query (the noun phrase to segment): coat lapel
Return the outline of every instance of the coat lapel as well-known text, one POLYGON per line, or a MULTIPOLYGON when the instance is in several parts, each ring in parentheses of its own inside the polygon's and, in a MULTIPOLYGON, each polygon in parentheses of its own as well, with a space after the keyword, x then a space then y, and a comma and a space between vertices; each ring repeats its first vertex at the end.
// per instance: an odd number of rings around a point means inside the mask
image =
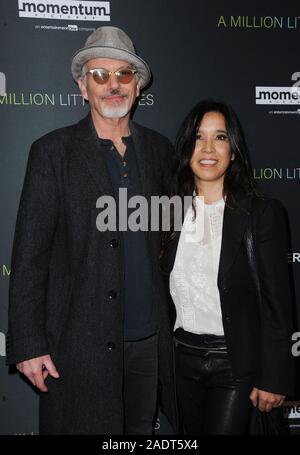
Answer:
POLYGON ((88 170, 96 188, 97 193, 100 194, 115 196, 110 178, 99 143, 97 133, 94 127, 90 112, 83 120, 78 123, 76 132, 77 140, 78 154, 83 166, 87 166, 88 170))
POLYGON ((230 268, 233 263, 244 236, 245 229, 249 221, 251 204, 251 198, 246 196, 242 191, 235 196, 235 200, 229 195, 226 201, 224 213, 220 258, 218 276, 218 284, 219 288, 223 286, 230 268))
POLYGON ((137 162, 140 178, 142 189, 142 195, 146 197, 149 204, 152 191, 152 184, 151 186, 152 178, 152 152, 151 147, 147 140, 146 136, 134 122, 130 121, 129 125, 135 149, 137 162))
POLYGON ((167 242, 164 248, 162 257, 161 262, 161 269, 164 275, 170 275, 171 272, 174 266, 177 250, 180 236, 181 232, 177 231, 175 235, 172 239, 167 242))
MULTIPOLYGON (((111 180, 107 169, 105 163, 103 155, 100 149, 97 133, 93 124, 90 112, 83 120, 78 123, 76 132, 78 144, 78 151, 81 158, 84 162, 83 165, 87 166, 90 174, 94 182, 98 192, 105 195, 118 196, 114 194, 111 180)), ((130 121, 130 128, 135 148, 138 167, 142 189, 142 194, 149 199, 152 191, 151 183, 152 173, 151 175, 152 165, 152 152, 145 136, 134 122, 130 121)))
MULTIPOLYGON (((242 241, 246 227, 249 221, 251 206, 251 198, 246 196, 243 192, 239 192, 235 197, 234 201, 232 197, 228 196, 225 206, 224 213, 220 258, 218 276, 218 285, 222 286, 226 277, 235 258, 242 241)), ((165 247, 162 262, 163 273, 170 274, 173 268, 175 261, 180 236, 180 232, 177 232, 173 239, 169 241, 165 247)))

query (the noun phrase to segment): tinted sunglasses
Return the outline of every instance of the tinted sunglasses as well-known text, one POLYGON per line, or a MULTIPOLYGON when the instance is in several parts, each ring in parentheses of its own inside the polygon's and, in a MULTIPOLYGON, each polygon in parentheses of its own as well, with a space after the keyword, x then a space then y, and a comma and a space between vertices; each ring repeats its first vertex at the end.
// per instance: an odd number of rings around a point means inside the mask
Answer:
POLYGON ((92 74, 94 81, 98 84, 103 84, 107 83, 111 75, 111 74, 115 74, 116 77, 118 81, 122 84, 127 84, 131 82, 133 80, 134 76, 137 72, 137 70, 129 68, 121 68, 115 71, 109 71, 103 68, 99 68, 95 69, 92 69, 88 71, 84 74, 84 76, 89 73, 92 74))

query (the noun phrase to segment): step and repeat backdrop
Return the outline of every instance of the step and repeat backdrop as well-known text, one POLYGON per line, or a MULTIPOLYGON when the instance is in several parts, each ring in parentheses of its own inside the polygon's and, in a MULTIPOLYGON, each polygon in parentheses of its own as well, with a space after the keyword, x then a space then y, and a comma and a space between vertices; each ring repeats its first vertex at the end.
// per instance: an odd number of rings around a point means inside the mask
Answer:
MULTIPOLYGON (((17 210, 30 146, 35 139, 54 129, 74 123, 86 115, 88 108, 71 76, 70 65, 72 54, 82 46, 89 34, 101 25, 118 26, 127 32, 135 44, 139 55, 147 61, 153 73, 153 80, 140 97, 134 118, 137 122, 159 131, 173 140, 182 119, 196 102, 207 97, 228 102, 236 109, 244 127, 252 158, 254 177, 264 190, 283 202, 289 217, 290 234, 289 263, 294 288, 293 292, 295 311, 300 304, 300 215, 299 211, 300 183, 299 135, 300 127, 300 62, 299 58, 300 10, 292 0, 283 2, 269 0, 264 2, 221 0, 125 0, 98 1, 74 0, 0 0, 0 119, 1 157, 0 174, 1 196, 1 236, 0 259, 1 263, 0 348, 0 434, 38 434, 38 395, 15 371, 5 366, 5 336, 7 329, 8 290, 12 244, 17 210)), ((300 388, 298 383, 296 395, 288 398, 283 411, 293 433, 300 433, 300 388)), ((297 332, 299 313, 295 312, 294 352, 299 370, 300 336, 297 332)), ((170 431, 163 415, 159 415, 156 426, 158 433, 165 434, 170 431)))

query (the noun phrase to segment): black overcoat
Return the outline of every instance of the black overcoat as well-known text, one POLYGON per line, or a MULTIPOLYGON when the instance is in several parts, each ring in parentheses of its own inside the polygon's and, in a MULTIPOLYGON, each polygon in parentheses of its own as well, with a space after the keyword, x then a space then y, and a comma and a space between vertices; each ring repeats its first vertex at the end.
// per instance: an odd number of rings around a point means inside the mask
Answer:
MULTIPOLYGON (((96 227, 96 220, 99 210, 96 206, 97 199, 103 195, 115 196, 90 114, 77 124, 54 131, 36 141, 31 148, 17 219, 12 258, 10 288, 9 321, 7 340, 7 363, 11 364, 50 353, 60 375, 60 379, 47 378, 48 393, 40 394, 40 432, 54 434, 121 434, 123 430, 122 384, 123 380, 123 307, 122 302, 124 275, 122 255, 122 239, 118 232, 100 232, 96 227)), ((171 421, 175 416, 173 390, 171 333, 167 310, 165 291, 158 268, 160 241, 160 232, 147 232, 146 237, 152 267, 154 303, 158 306, 159 322, 159 375, 163 409, 171 421)), ((163 194, 173 148, 169 141, 158 133, 131 122, 130 127, 136 151, 143 195, 149 200, 150 196, 163 194)))

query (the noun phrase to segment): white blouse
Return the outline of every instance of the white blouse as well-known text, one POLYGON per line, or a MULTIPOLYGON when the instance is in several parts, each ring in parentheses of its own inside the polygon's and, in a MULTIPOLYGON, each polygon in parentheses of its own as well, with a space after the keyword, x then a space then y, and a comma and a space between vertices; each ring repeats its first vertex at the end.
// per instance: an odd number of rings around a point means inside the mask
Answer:
POLYGON ((203 197, 195 197, 196 219, 194 220, 194 212, 191 206, 187 211, 180 236, 174 266, 170 275, 170 292, 176 308, 177 316, 174 329, 180 327, 187 331, 198 334, 206 333, 207 334, 224 335, 222 320, 219 292, 217 282, 221 246, 223 219, 225 203, 223 199, 210 204, 204 204, 203 197))

